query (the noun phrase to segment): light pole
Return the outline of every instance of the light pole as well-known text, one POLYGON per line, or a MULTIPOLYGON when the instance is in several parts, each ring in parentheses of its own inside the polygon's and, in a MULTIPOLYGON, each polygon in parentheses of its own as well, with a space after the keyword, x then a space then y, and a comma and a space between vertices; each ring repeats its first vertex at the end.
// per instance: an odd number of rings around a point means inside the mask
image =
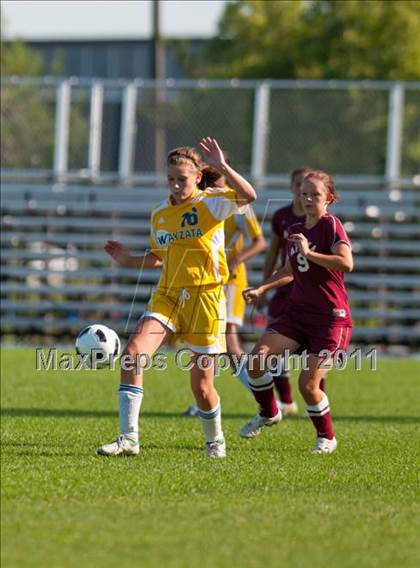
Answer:
POLYGON ((161 34, 161 0, 152 0, 153 8, 153 74, 156 84, 154 93, 155 111, 155 174, 162 173, 165 167, 166 141, 164 126, 161 125, 159 114, 165 101, 165 86, 162 84, 166 77, 165 62, 165 49, 161 34))

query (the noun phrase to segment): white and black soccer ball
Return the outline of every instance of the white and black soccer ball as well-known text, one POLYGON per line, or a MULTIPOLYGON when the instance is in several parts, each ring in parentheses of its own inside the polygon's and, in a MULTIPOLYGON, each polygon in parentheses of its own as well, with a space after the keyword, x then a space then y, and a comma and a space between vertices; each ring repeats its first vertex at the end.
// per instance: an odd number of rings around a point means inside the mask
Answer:
POLYGON ((82 356, 86 356, 85 360, 89 367, 95 368, 108 365, 114 361, 119 357, 121 350, 121 345, 120 340, 116 332, 106 326, 98 324, 94 324, 86 327, 80 331, 76 339, 75 346, 77 353, 82 356))

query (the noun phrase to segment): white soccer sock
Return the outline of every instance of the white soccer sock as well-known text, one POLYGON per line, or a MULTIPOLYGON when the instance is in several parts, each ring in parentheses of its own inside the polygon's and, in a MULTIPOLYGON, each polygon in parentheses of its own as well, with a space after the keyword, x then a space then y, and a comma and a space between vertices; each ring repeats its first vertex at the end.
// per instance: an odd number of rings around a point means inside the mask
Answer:
POLYGON ((221 422, 221 413, 220 398, 216 406, 216 407, 207 411, 199 409, 199 416, 201 420, 203 430, 205 437, 206 443, 213 442, 217 440, 223 440, 224 438, 221 422))
POLYGON ((306 405, 306 409, 309 416, 315 416, 315 417, 324 415, 330 411, 329 402, 329 400, 326 394, 324 393, 323 397, 319 403, 312 405, 306 405))
POLYGON ((244 366, 240 369, 239 370, 237 376, 240 381, 245 387, 248 390, 250 390, 249 380, 249 376, 247 370, 245 366, 244 366))
POLYGON ((267 390, 272 389, 274 384, 272 375, 270 373, 266 372, 263 376, 256 379, 249 377, 248 381, 250 390, 255 392, 259 392, 267 390))
POLYGON ((131 441, 138 443, 139 438, 138 427, 140 409, 143 397, 143 388, 137 386, 125 384, 120 384, 119 391, 119 410, 120 432, 131 441))

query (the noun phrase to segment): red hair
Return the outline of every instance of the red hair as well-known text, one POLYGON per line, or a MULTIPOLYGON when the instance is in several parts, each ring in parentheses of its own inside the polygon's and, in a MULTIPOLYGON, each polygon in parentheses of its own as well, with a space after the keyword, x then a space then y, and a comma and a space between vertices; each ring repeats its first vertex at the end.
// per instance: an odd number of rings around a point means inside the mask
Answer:
POLYGON ((304 181, 308 181, 315 180, 321 181, 327 193, 328 202, 331 204, 337 202, 339 197, 337 193, 335 184, 331 176, 325 172, 320 170, 310 170, 304 176, 304 181))

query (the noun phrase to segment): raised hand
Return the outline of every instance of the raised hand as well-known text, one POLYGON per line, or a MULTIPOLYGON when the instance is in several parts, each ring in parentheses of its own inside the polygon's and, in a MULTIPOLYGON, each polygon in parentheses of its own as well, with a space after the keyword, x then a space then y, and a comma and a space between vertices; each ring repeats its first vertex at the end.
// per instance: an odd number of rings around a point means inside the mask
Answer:
POLYGON ((108 240, 104 248, 107 253, 119 264, 123 266, 127 263, 131 256, 131 252, 129 248, 121 243, 122 242, 112 240, 108 240))
POLYGON ((204 137, 200 142, 200 146, 202 151, 205 162, 219 170, 226 166, 226 161, 222 150, 217 142, 214 138, 208 137, 204 137))

